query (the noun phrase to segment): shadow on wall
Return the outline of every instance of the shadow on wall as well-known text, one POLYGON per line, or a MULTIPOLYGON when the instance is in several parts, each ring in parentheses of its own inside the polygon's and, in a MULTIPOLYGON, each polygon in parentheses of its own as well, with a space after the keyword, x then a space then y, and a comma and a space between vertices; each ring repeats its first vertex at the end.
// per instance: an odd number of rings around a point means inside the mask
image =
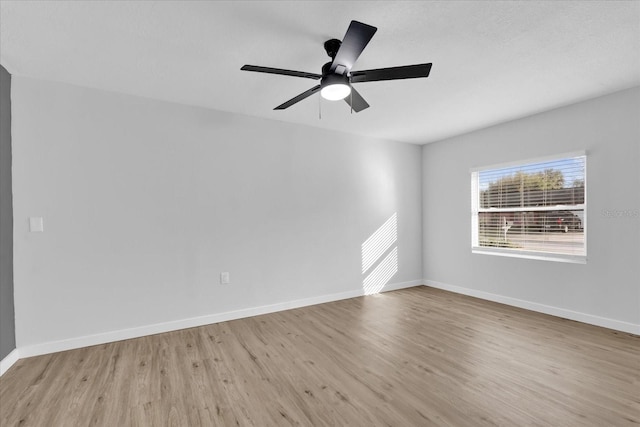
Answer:
POLYGON ((379 293, 389 281, 398 272, 397 227, 397 213, 395 213, 362 244, 362 273, 365 277, 363 281, 363 288, 365 295, 369 295, 379 293))

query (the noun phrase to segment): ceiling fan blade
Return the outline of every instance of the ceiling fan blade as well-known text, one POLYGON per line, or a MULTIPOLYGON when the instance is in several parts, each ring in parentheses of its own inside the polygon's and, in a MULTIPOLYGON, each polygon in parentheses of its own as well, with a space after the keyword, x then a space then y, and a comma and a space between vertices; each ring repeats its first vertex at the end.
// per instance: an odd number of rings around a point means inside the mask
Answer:
POLYGON ((421 64, 368 70, 356 71, 351 73, 351 83, 388 80, 407 79, 413 78, 428 77, 431 69, 432 63, 427 63, 425 64, 421 64))
POLYGON ((282 110, 287 108, 308 97, 313 94, 319 90, 320 90, 321 85, 318 85, 302 93, 280 105, 274 108, 274 110, 282 110))
POLYGON ((319 74, 312 73, 290 70, 258 66, 250 65, 244 65, 240 70, 258 72, 274 74, 290 76, 308 78, 317 80, 323 77, 319 74))
POLYGON ((342 41, 342 43, 334 59, 330 68, 330 72, 336 72, 336 69, 339 65, 345 67, 347 71, 351 70, 356 61, 377 30, 377 28, 357 21, 351 21, 347 31, 342 41))
POLYGON ((350 95, 346 96, 344 99, 353 109, 354 111, 359 112, 369 107, 369 105, 359 93, 352 87, 350 95))

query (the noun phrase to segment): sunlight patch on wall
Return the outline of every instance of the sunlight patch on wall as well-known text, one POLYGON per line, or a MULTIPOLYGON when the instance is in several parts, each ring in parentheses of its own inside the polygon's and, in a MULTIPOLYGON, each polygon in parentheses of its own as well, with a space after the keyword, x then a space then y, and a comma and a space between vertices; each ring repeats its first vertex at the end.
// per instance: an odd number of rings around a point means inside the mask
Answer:
POLYGON ((379 293, 389 281, 398 271, 398 258, 397 247, 394 247, 392 251, 379 263, 363 281, 363 287, 365 295, 369 295, 379 293))
POLYGON ((397 241, 397 213, 394 213, 391 217, 370 236, 362 245, 362 274, 369 272, 363 280, 363 288, 365 295, 369 295, 379 293, 389 281, 398 272, 398 252, 396 243, 397 241))
POLYGON ((385 223, 362 244, 362 272, 363 274, 373 266, 380 258, 397 240, 397 215, 395 212, 385 223))

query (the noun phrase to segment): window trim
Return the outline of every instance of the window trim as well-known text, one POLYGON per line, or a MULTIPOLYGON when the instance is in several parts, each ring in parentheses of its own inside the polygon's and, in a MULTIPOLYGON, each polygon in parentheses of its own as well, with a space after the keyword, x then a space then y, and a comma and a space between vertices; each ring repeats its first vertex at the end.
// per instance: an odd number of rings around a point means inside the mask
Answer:
POLYGON ((469 171, 471 179, 471 252, 475 254, 491 255, 549 261, 570 263, 587 264, 587 232, 588 228, 587 219, 587 208, 588 204, 587 197, 588 192, 587 165, 587 154, 586 150, 561 153, 553 155, 500 163, 471 168, 469 171), (568 210, 583 209, 584 255, 566 254, 550 252, 479 246, 479 212, 549 211, 551 209, 538 207, 516 208, 497 208, 479 209, 479 186, 478 174, 483 171, 521 166, 529 164, 546 162, 563 159, 571 158, 574 157, 585 157, 584 166, 584 203, 570 206, 564 205, 553 206, 553 210, 568 210))

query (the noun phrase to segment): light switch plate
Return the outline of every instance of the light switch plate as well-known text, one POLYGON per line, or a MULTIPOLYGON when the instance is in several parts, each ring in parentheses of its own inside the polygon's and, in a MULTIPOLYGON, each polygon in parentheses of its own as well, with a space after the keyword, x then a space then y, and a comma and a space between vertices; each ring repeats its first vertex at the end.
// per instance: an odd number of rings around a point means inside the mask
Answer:
POLYGON ((41 217, 30 217, 29 220, 29 228, 30 232, 43 232, 43 218, 41 217))
POLYGON ((230 276, 229 272, 222 272, 220 275, 220 283, 223 284, 229 284, 230 282, 230 276))

